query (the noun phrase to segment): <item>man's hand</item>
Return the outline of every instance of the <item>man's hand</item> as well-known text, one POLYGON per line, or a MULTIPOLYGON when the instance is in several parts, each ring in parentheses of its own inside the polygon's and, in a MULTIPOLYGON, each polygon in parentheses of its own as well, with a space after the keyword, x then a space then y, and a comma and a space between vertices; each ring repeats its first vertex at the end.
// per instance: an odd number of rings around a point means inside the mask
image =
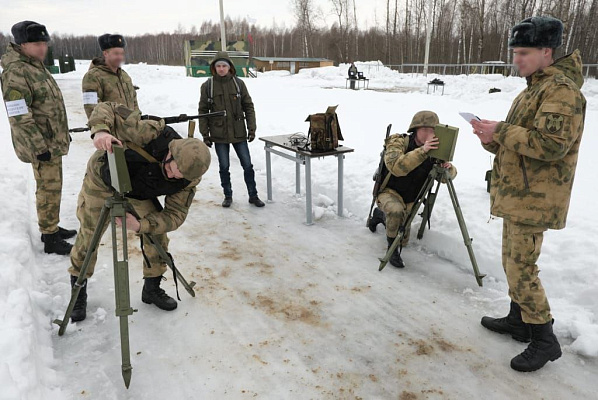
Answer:
POLYGON ((208 137, 204 137, 203 140, 205 145, 210 148, 212 147, 212 142, 208 137))
POLYGON ((252 142, 255 138, 256 137, 255 132, 256 131, 250 131, 248 135, 248 142, 252 142))
POLYGON ((438 149, 439 141, 438 137, 434 136, 434 137, 424 142, 423 146, 424 152, 428 153, 429 151, 434 149, 438 149))
POLYGON ((122 142, 116 138, 106 131, 99 131, 94 134, 93 143, 97 150, 102 150, 107 151, 112 154, 112 144, 115 143, 122 146, 122 142))
MULTIPOLYGON (((137 219, 136 217, 129 213, 126 213, 126 222, 127 230, 130 230, 135 232, 138 233, 140 228, 140 223, 137 219)), ((116 217, 115 220, 118 226, 122 226, 122 218, 120 217, 116 217)))
POLYGON ((441 166, 441 167, 446 169, 450 169, 452 166, 453 165, 449 162, 445 162, 439 165, 441 166))
POLYGON ((482 120, 480 121, 473 120, 470 122, 474 130, 473 132, 477 135, 483 144, 488 144, 493 142, 493 135, 496 131, 497 126, 499 122, 497 121, 482 120))

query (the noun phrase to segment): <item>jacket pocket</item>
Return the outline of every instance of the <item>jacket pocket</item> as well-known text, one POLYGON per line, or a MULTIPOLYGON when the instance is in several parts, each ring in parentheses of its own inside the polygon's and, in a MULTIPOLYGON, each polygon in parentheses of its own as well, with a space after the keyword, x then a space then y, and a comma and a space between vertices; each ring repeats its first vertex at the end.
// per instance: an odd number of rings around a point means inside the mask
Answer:
POLYGON ((223 139, 226 137, 225 132, 225 119, 222 117, 212 117, 209 121, 209 127, 210 137, 218 139, 223 139))
POLYGON ((526 192, 530 190, 529 181, 527 173, 527 168, 525 164, 524 157, 525 156, 520 156, 520 164, 522 172, 523 180, 526 192))
POLYGON ((50 140, 54 140, 55 138, 55 133, 50 120, 46 120, 46 136, 45 134, 46 139, 50 140))
POLYGON ((247 136, 247 132, 244 118, 237 118, 234 122, 234 137, 237 138, 246 138, 247 136))

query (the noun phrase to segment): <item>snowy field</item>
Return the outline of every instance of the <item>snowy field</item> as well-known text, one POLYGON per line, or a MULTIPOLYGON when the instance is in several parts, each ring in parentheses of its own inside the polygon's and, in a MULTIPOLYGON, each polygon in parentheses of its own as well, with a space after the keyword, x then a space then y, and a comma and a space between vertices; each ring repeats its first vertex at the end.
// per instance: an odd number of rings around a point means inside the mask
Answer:
MULTIPOLYGON (((273 156, 274 201, 261 210, 248 204, 240 166, 232 154, 233 208, 223 210, 216 157, 200 186, 186 223, 171 235, 171 250, 184 276, 197 282, 195 299, 182 292, 178 309, 170 314, 141 303, 142 257, 131 235, 130 255, 132 307, 140 310, 130 318, 133 377, 129 391, 122 384, 117 320, 115 316, 110 236, 104 236, 94 277, 89 282, 88 320, 72 325, 61 338, 51 320, 62 316, 69 300, 68 257, 44 254, 37 229, 34 201, 35 185, 30 167, 19 162, 13 152, 5 109, 0 107, 0 156, 4 162, 0 180, 0 258, 0 399, 575 399, 598 399, 598 217, 595 208, 598 183, 590 154, 598 147, 598 82, 589 79, 584 87, 588 108, 567 229, 547 232, 539 265, 556 321, 555 332, 564 349, 563 358, 535 373, 523 374, 510 370, 509 361, 526 346, 485 330, 478 322, 483 315, 502 316, 508 309, 507 287, 500 260, 501 221, 490 217, 484 174, 492 162, 458 112, 467 111, 487 119, 504 119, 514 97, 526 86, 524 80, 497 75, 440 77, 446 81, 445 96, 425 94, 428 78, 362 65, 372 91, 345 91, 346 66, 305 70, 296 76, 274 72, 245 80, 257 108, 258 137, 307 131, 306 116, 336 104, 346 145, 356 150, 345 159, 345 218, 336 217, 336 158, 312 162, 316 224, 304 226, 304 198, 294 195, 294 164, 273 156), (383 228, 373 235, 364 226, 371 199, 372 174, 378 162, 386 127, 391 122, 395 133, 405 132, 414 112, 424 109, 436 111, 442 122, 461 128, 455 161, 459 173, 455 185, 481 270, 486 275, 484 288, 477 287, 446 189, 442 187, 429 230, 420 242, 414 237, 402 254, 408 268, 400 271, 390 266, 378 273, 378 259, 387 247, 383 228), (502 93, 487 94, 492 86, 502 89, 502 93)), ((184 68, 142 65, 125 66, 139 90, 138 97, 142 112, 162 116, 196 113, 201 79, 184 77, 184 68)), ((94 150, 88 134, 74 134, 70 155, 65 157, 62 227, 77 228, 76 201, 87 159, 94 150)), ((85 125, 79 84, 89 62, 80 61, 75 72, 56 77, 65 97, 71 128, 85 125)), ((257 140, 250 144, 260 196, 266 198, 265 158, 262 141, 257 140)), ((164 287, 174 296, 174 286, 170 276, 164 287)), ((185 136, 186 123, 173 126, 185 136)))

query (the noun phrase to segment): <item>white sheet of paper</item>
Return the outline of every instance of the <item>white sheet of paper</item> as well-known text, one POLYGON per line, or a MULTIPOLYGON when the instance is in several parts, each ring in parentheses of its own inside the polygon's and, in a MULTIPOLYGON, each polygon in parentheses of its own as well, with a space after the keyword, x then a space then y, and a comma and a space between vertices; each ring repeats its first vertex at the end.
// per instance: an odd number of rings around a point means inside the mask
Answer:
POLYGON ((98 97, 97 92, 84 92, 83 95, 83 104, 98 104, 98 97))
POLYGON ((24 99, 18 99, 20 100, 9 101, 5 102, 7 111, 8 117, 13 117, 27 114, 29 111, 26 103, 24 99))
POLYGON ((463 112, 459 112, 460 116, 461 115, 469 124, 471 120, 475 120, 479 121, 480 119, 472 113, 463 112))

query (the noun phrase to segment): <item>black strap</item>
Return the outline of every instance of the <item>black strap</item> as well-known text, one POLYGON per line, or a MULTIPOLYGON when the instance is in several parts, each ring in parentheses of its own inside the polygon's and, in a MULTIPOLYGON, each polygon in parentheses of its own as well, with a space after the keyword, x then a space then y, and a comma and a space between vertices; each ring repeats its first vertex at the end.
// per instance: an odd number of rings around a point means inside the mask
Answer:
POLYGON ((151 264, 145 252, 144 247, 144 235, 140 235, 140 244, 142 255, 149 269, 150 267, 151 269, 151 264))
POLYGON ((178 285, 178 281, 177 276, 178 270, 175 265, 174 260, 171 254, 171 253, 168 252, 166 253, 170 259, 172 264, 173 274, 173 279, 175 284, 175 288, 178 300, 181 301, 179 294, 178 285))
MULTIPOLYGON (((182 301, 179 294, 177 274, 178 272, 171 253, 167 252, 166 253, 170 260, 172 264, 173 275, 173 279, 175 284, 175 288, 178 301, 182 301)), ((141 244, 140 244, 143 257, 149 268, 151 268, 151 265, 147 256, 144 250, 144 239, 143 239, 145 235, 141 235, 140 240, 141 244)), ((151 244, 155 246, 155 244, 148 235, 148 239, 150 240, 151 244)))

